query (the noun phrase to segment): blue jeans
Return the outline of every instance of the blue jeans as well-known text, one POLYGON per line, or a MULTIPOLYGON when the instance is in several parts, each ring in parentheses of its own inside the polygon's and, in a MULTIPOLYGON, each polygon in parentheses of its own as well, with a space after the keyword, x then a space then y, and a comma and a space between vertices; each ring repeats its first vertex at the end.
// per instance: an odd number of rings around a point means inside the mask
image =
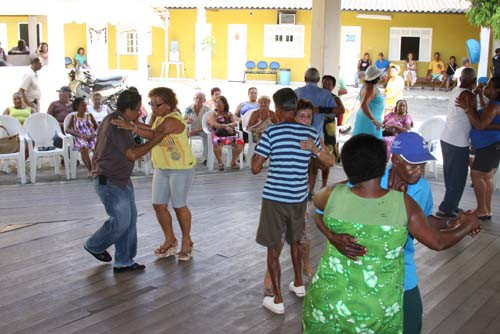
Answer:
POLYGON ((363 79, 365 78, 365 71, 358 71, 360 72, 356 72, 355 77, 355 86, 358 86, 359 84, 359 80, 360 78, 363 79))
POLYGON ((467 178, 469 159, 469 147, 460 147, 449 144, 441 140, 441 147, 443 158, 443 169, 445 185, 445 196, 439 207, 439 210, 449 215, 457 212, 459 203, 463 194, 467 178))
POLYGON ((95 190, 104 206, 109 218, 85 243, 86 248, 94 253, 102 253, 109 247, 114 244, 115 246, 115 256, 114 267, 124 267, 132 265, 137 252, 137 233, 136 229, 137 211, 135 203, 134 192, 131 182, 124 188, 119 187, 112 184, 108 181, 106 185, 99 184, 99 180, 97 177, 94 181, 95 190))

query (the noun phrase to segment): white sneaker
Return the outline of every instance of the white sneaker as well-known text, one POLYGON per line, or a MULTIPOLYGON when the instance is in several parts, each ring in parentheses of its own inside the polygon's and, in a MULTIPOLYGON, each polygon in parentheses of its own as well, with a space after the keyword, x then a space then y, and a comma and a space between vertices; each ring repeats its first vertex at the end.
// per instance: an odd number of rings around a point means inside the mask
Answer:
POLYGON ((303 285, 296 287, 294 284, 294 282, 291 282, 289 285, 289 290, 294 293, 298 297, 304 297, 306 293, 305 286, 303 285))
POLYGON ((285 310, 284 309, 284 304, 282 303, 275 303, 274 301, 274 297, 268 296, 269 297, 265 297, 263 301, 263 307, 264 307, 272 312, 276 314, 284 314, 285 310))

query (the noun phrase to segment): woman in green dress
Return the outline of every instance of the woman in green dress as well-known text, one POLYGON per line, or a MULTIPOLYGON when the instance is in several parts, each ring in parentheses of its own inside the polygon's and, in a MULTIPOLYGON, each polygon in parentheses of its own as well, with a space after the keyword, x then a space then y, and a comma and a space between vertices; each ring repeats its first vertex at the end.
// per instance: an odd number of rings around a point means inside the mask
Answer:
POLYGON ((416 202, 405 193, 381 188, 380 180, 384 173, 386 157, 386 150, 384 142, 370 135, 361 134, 353 137, 344 145, 341 155, 344 170, 352 187, 342 184, 325 188, 314 196, 314 201, 317 208, 316 222, 321 232, 327 237, 328 241, 317 271, 311 282, 303 306, 303 317, 304 333, 309 334, 335 333, 392 334, 403 333, 403 288, 404 272, 403 249, 407 239, 408 232, 426 245, 431 245, 435 237, 435 232, 416 202), (339 243, 341 238, 350 238, 350 243, 339 243), (341 249, 348 244, 351 250, 341 249), (360 257, 349 255, 357 253, 360 257))

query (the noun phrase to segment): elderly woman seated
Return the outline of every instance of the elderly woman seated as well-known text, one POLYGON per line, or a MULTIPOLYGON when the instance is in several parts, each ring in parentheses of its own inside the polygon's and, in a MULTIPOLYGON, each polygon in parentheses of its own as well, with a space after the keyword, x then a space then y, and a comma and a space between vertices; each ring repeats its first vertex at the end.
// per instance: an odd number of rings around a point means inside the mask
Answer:
POLYGON ((237 117, 229 111, 229 106, 227 100, 224 96, 220 96, 215 102, 215 109, 208 117, 208 124, 212 130, 212 142, 214 150, 214 154, 218 162, 218 166, 219 170, 224 170, 224 165, 222 161, 222 145, 233 145, 232 155, 231 168, 237 169, 238 167, 237 160, 244 147, 244 140, 238 136, 238 132, 236 130, 239 121, 237 117))
POLYGON ((77 114, 72 116, 67 127, 66 132, 75 137, 73 150, 80 152, 82 159, 88 169, 89 177, 91 172, 91 162, 89 152, 90 151, 95 149, 96 139, 96 132, 98 125, 93 116, 87 112, 87 104, 84 98, 78 97, 72 103, 73 110, 77 112, 77 114))
POLYGON ((260 96, 257 101, 259 106, 258 109, 254 110, 250 116, 248 123, 247 129, 251 131, 257 144, 263 133, 270 125, 278 123, 278 119, 273 111, 269 109, 270 102, 270 98, 266 96, 260 96))
POLYGON ((401 133, 406 132, 411 130, 413 126, 413 121, 412 117, 408 113, 408 108, 406 100, 397 100, 394 111, 392 111, 385 115, 383 122, 383 139, 386 144, 387 148, 387 156, 389 160, 391 153, 391 147, 395 137, 401 133))
POLYGON ((20 93, 16 93, 14 94, 13 95, 13 106, 6 109, 3 114, 5 115, 9 115, 15 118, 23 125, 24 121, 33 113, 32 107, 24 106, 23 103, 20 93))

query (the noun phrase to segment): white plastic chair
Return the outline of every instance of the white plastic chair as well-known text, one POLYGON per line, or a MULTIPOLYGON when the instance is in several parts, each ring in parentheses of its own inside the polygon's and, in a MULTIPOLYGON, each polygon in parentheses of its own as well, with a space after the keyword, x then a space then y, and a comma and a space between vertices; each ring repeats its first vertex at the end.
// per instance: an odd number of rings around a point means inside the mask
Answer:
POLYGON ((26 143, 30 144, 31 142, 25 133, 19 121, 15 118, 11 116, 7 115, 0 115, 0 124, 5 127, 7 131, 10 136, 18 134, 19 136, 19 151, 15 153, 0 154, 0 161, 9 160, 16 160, 16 165, 18 178, 20 178, 22 185, 26 183, 25 153, 25 147, 26 143))
POLYGON ((248 159, 251 159, 253 155, 256 145, 254 141, 252 132, 248 129, 248 124, 251 116, 257 109, 253 110, 251 110, 245 113, 241 120, 242 124, 242 128, 243 132, 247 133, 248 137, 248 148, 247 155, 248 159))
MULTIPOLYGON (((50 115, 42 113, 37 113, 29 116, 24 123, 24 129, 30 138, 34 141, 34 145, 29 145, 30 165, 30 174, 31 182, 35 184, 36 180, 37 162, 40 157, 54 157, 63 156, 65 171, 67 180, 70 180, 70 160, 69 156, 70 138, 62 133, 60 126, 56 119, 50 115), (56 135, 62 139, 63 147, 54 149, 49 151, 39 151, 40 147, 45 146, 53 146, 53 137, 56 135)), ((59 163, 54 162, 55 168, 55 173, 59 174, 59 163)))
POLYGON ((72 179, 76 179, 77 175, 76 168, 77 170, 77 162, 79 154, 79 152, 77 151, 73 151, 74 141, 74 137, 70 134, 67 133, 67 128, 69 125, 70 120, 72 116, 77 114, 77 112, 71 112, 65 117, 64 124, 64 131, 67 137, 68 137, 69 145, 70 168, 70 176, 72 179))
POLYGON ((343 122, 344 124, 336 127, 336 140, 339 145, 339 149, 340 151, 343 145, 352 135, 352 130, 354 129, 354 125, 356 117, 357 111, 354 111, 350 113, 348 118, 343 122), (343 134, 339 131, 343 130, 341 131, 348 130, 350 126, 350 130, 349 130, 348 133, 343 134))
MULTIPOLYGON (((207 166, 210 172, 214 170, 215 157, 213 149, 212 136, 208 122, 208 118, 213 112, 208 112, 203 115, 202 122, 203 131, 207 134, 208 138, 207 166)), ((225 149, 227 154, 226 162, 226 166, 229 166, 232 158, 232 145, 223 145, 223 153, 225 149)), ((243 149, 240 155, 240 169, 244 169, 243 160, 243 149)), ((242 133, 237 130, 237 131, 242 139, 242 133)))
POLYGON ((425 140, 428 143, 430 151, 434 156, 438 160, 430 161, 427 165, 433 172, 435 178, 437 178, 437 163, 443 165, 441 150, 440 141, 440 137, 446 123, 446 116, 434 116, 429 119, 425 121, 421 124, 419 128, 416 132, 420 134, 425 140))
MULTIPOLYGON (((139 159, 137 160, 136 165, 137 169, 143 171, 146 176, 151 174, 153 173, 153 169, 151 157, 151 151, 149 151, 149 152, 139 159)), ((150 121, 153 114, 152 113, 148 113, 148 115, 146 119, 145 124, 149 124, 150 121)))

